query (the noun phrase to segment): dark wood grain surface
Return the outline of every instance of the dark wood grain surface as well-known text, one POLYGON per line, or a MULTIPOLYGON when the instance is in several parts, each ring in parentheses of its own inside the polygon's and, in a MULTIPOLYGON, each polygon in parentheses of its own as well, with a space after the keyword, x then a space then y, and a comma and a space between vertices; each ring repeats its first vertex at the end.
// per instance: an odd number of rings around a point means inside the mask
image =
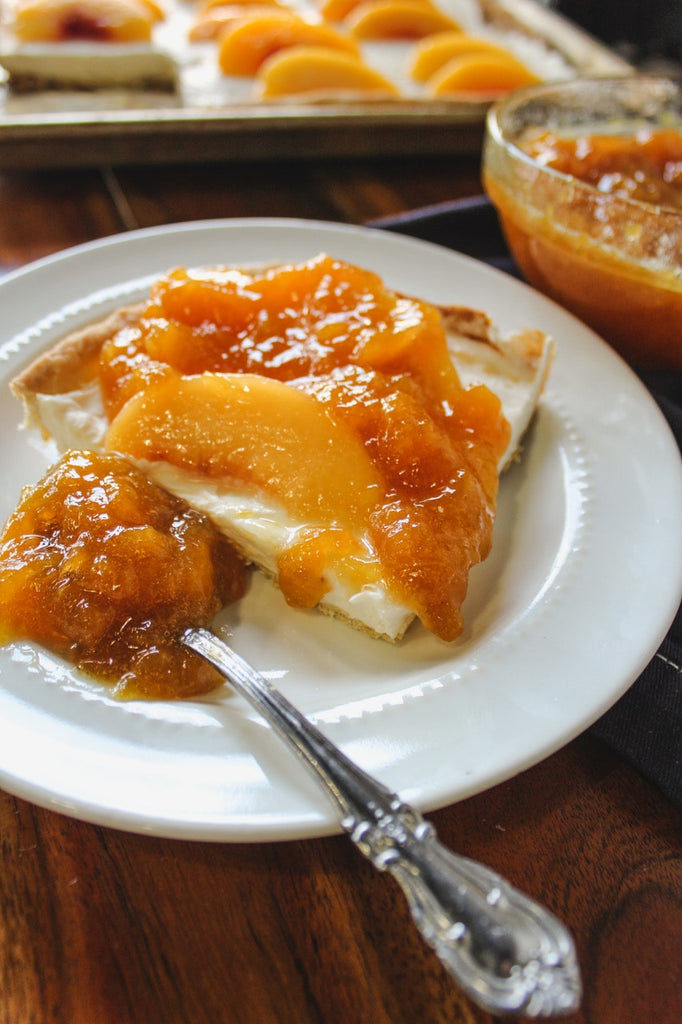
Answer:
MULTIPOLYGON (((489 1024, 495 1018, 471 1006, 412 928, 404 901, 392 880, 377 874, 344 837, 277 843, 225 845, 168 840, 119 832, 73 820, 0 792, 0 1024, 489 1024)), ((485 862, 554 910, 572 928, 586 985, 582 1010, 568 1019, 571 1024, 678 1024, 682 1018, 682 826, 679 812, 629 766, 589 736, 582 736, 541 764, 486 793, 430 815, 443 840, 454 849, 485 862)), ((0 272, 4 272, 66 247, 133 228, 225 216, 293 216, 356 223, 481 191, 476 158, 409 159, 163 167, 155 166, 41 172, 7 171, 0 174, 0 272)))

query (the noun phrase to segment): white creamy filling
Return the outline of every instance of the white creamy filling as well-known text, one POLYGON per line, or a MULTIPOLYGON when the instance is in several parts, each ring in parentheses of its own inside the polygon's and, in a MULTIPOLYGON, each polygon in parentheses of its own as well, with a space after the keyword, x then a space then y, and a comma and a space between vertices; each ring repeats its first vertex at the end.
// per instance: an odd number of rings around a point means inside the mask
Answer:
POLYGON ((36 394, 37 419, 43 432, 48 434, 60 452, 76 449, 102 451, 108 425, 104 414, 99 384, 95 379, 92 383, 78 390, 61 394, 36 394))
POLYGON ((6 50, 0 56, 1 64, 14 79, 30 77, 45 83, 62 83, 73 88, 156 88, 174 90, 178 82, 178 67, 173 55, 145 44, 96 44, 66 43, 17 45, 6 50))
MULTIPOLYGON (((302 526, 292 519, 283 508, 265 500, 265 496, 240 493, 220 482, 207 483, 205 478, 166 463, 138 460, 139 464, 149 478, 168 491, 182 498, 192 507, 208 516, 219 529, 228 535, 236 546, 267 573, 277 579, 277 555, 290 545, 302 526)), ((329 589, 321 603, 321 608, 363 624, 374 633, 393 639, 400 637, 414 617, 414 613, 394 600, 382 584, 366 584, 358 591, 353 590, 329 568, 325 578, 329 589)))

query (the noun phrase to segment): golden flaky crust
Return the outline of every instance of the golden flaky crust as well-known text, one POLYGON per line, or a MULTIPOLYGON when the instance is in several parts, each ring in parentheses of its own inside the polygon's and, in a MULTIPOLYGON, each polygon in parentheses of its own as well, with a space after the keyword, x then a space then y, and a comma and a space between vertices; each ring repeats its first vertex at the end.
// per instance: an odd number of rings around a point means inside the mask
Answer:
POLYGON ((535 329, 524 329, 506 338, 502 347, 495 338, 495 331, 491 319, 486 313, 465 307, 454 306, 436 306, 440 313, 446 331, 492 347, 509 359, 515 360, 524 365, 531 371, 545 352, 547 343, 547 334, 535 329))
POLYGON ((58 395, 78 390, 97 375, 97 364, 102 345, 124 327, 134 325, 145 306, 141 303, 119 309, 105 318, 69 334, 31 363, 10 383, 11 390, 24 405, 27 425, 35 426, 45 433, 37 403, 37 395, 58 395))

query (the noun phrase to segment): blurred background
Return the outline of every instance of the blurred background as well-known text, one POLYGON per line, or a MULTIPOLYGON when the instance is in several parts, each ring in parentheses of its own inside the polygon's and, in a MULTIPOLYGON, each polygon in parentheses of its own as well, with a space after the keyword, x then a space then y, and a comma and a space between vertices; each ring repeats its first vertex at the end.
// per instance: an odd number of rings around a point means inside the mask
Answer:
POLYGON ((682 71, 682 0, 592 0, 546 0, 545 5, 568 18, 611 47, 632 63, 646 70, 663 70, 682 71))

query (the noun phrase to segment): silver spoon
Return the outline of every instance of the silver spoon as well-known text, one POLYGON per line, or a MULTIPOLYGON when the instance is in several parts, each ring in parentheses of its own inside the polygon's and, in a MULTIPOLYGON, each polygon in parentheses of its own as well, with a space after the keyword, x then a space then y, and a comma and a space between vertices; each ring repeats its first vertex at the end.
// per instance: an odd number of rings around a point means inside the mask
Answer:
POLYGON ((352 762, 262 676, 213 633, 202 628, 186 630, 181 641, 209 661, 268 722, 313 773, 337 809, 341 826, 361 851, 379 870, 391 872, 403 890, 417 928, 470 998, 487 1011, 543 1018, 562 1016, 577 1010, 582 992, 572 936, 558 919, 482 864, 454 854, 438 841, 434 828, 414 809, 352 762))

